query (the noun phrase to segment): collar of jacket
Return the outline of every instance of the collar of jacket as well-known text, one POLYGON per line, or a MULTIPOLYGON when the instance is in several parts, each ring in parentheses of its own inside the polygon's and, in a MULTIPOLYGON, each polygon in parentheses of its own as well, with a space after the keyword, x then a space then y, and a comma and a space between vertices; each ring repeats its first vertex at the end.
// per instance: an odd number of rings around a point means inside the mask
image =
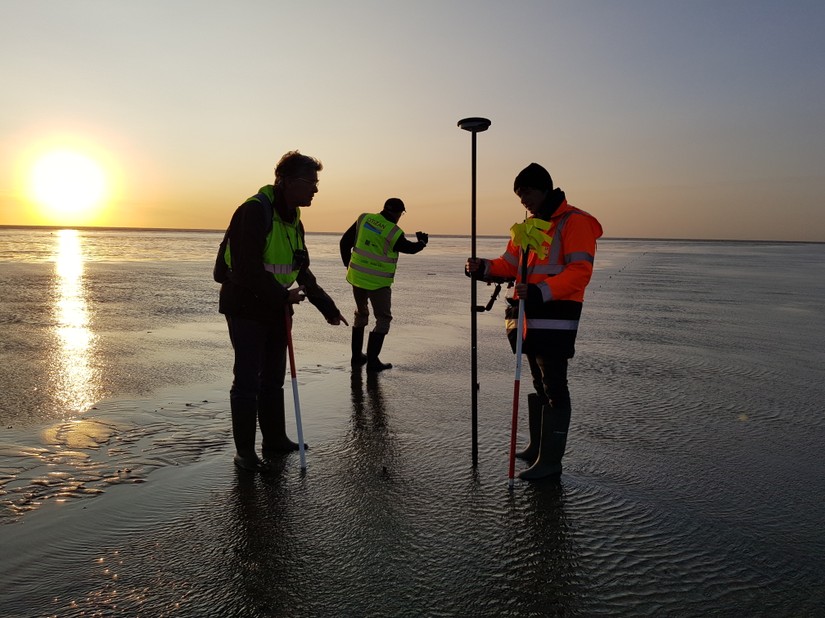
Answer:
POLYGON ((290 223, 294 222, 297 211, 296 209, 290 211, 285 203, 281 189, 273 186, 273 207, 279 218, 286 223, 290 223))
POLYGON ((556 212, 561 205, 566 199, 565 193, 560 188, 556 188, 549 192, 537 215, 540 219, 548 221, 556 212))

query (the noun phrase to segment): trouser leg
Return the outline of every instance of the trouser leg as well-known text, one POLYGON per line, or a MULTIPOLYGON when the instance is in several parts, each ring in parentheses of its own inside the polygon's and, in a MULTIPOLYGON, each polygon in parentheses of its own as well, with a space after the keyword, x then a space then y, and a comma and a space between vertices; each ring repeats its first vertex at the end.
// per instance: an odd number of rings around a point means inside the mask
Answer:
POLYGON ((568 369, 568 358, 549 355, 542 355, 528 354, 527 357, 535 390, 542 400, 542 403, 549 403, 554 409, 571 409, 571 404, 567 377, 568 369))
POLYGON ((353 321, 351 347, 351 365, 356 368, 367 362, 367 357, 363 352, 363 345, 365 329, 369 321, 369 292, 365 289, 354 286, 352 288, 356 308, 353 321))
POLYGON ((353 326, 354 330, 358 328, 363 329, 368 325, 370 313, 369 308, 369 291, 356 286, 352 286, 352 290, 356 308, 354 313, 353 326))
POLYGON ((387 335, 390 329, 390 324, 393 318, 391 310, 392 298, 392 292, 391 287, 387 286, 379 289, 369 291, 368 295, 376 321, 376 325, 372 332, 387 335))
POLYGON ((230 393, 230 402, 232 421, 233 438, 236 448, 235 463, 241 468, 254 470, 259 468, 260 462, 255 452, 257 407, 260 384, 260 368, 262 360, 265 327, 261 322, 228 316, 226 318, 234 353, 233 373, 234 377, 230 393))
POLYGON ((261 383, 258 401, 258 421, 262 437, 262 453, 266 459, 280 453, 298 450, 298 444, 289 439, 286 433, 284 385, 287 363, 286 325, 282 322, 273 325, 266 342, 261 369, 261 383))
POLYGON ((377 372, 392 368, 392 363, 384 363, 378 358, 384 343, 385 337, 389 330, 392 318, 391 309, 391 287, 386 287, 369 291, 369 297, 376 320, 376 325, 374 329, 369 335, 367 349, 367 372, 377 372))

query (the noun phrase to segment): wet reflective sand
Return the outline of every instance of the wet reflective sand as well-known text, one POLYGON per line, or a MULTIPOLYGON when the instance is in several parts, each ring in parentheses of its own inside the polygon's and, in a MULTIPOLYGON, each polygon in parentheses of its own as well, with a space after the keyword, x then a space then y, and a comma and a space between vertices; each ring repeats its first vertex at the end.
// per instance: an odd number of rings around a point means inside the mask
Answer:
MULTIPOLYGON (((479 466, 470 466, 466 281, 450 273, 462 254, 445 240, 430 258, 401 262, 397 318, 383 356, 397 366, 374 379, 349 369, 347 332, 326 327, 306 306, 296 337, 308 470, 301 474, 297 454, 283 458, 280 471, 267 476, 238 473, 231 464, 226 371, 219 362, 229 350, 219 320, 158 322, 152 333, 127 333, 154 363, 137 362, 133 379, 152 382, 151 364, 168 367, 181 357, 184 384, 168 383, 145 394, 106 398, 81 414, 5 428, 0 436, 2 615, 249 616, 366 616, 817 615, 825 611, 825 581, 819 565, 825 542, 821 500, 825 492, 821 459, 823 386, 818 378, 823 359, 820 272, 822 247, 604 242, 571 374, 574 411, 562 485, 520 485, 508 492, 506 480, 513 360, 501 333, 500 314, 480 316, 479 466), (197 382, 198 365, 209 379, 197 382)), ((322 253, 316 271, 322 283, 340 272, 322 253)), ((344 288, 334 292, 340 305, 349 307, 344 288)), ((104 328, 96 344, 111 350, 104 328)))

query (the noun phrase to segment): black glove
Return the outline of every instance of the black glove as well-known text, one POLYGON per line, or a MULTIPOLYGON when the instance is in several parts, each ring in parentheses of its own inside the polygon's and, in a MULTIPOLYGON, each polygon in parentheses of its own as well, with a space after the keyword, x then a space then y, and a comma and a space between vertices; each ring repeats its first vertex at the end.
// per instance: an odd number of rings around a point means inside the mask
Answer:
POLYGON ((544 299, 541 291, 539 287, 535 284, 528 284, 528 292, 527 297, 525 300, 527 304, 538 307, 544 305, 544 299))
POLYGON ((428 234, 425 233, 420 231, 416 231, 416 237, 418 241, 422 243, 426 246, 428 242, 428 234))
POLYGON ((471 260, 473 260, 474 258, 468 258, 467 263, 465 263, 465 267, 464 271, 466 276, 471 278, 480 279, 483 277, 484 269, 482 261, 478 258, 475 259, 479 264, 479 268, 475 272, 471 273, 468 268, 471 260))

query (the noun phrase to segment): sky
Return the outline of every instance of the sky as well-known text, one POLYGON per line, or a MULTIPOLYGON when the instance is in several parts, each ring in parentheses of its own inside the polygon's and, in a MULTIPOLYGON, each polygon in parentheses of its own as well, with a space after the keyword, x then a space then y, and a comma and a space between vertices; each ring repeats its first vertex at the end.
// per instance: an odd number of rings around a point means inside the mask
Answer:
POLYGON ((342 232, 364 211, 378 212, 388 197, 400 197, 408 207, 401 227, 437 234, 471 234, 472 135, 456 126, 461 118, 480 116, 492 120, 488 131, 477 134, 476 233, 503 236, 525 214, 513 192, 514 175, 532 161, 545 166, 570 203, 598 217, 607 237, 825 241, 825 3, 820 0, 600 0, 540 1, 364 0, 299 2, 275 0, 0 0, 0 225, 36 225, 224 229, 235 207, 272 180, 274 166, 283 153, 297 149, 323 162, 318 195, 301 216, 309 232, 342 232), (65 164, 48 167, 43 160, 60 152, 65 164), (68 195, 79 192, 79 204, 70 204, 68 195))

